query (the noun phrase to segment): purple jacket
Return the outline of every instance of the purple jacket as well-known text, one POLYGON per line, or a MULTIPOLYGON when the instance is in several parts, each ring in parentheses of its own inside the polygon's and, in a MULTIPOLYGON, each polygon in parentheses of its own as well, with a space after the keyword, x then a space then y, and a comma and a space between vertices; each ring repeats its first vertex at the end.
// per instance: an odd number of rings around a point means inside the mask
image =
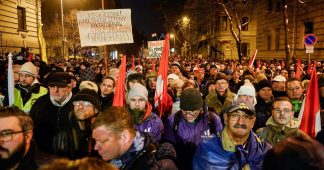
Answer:
POLYGON ((152 112, 151 112, 149 117, 141 124, 135 124, 135 130, 142 132, 148 132, 152 134, 155 138, 156 140, 160 141, 161 137, 162 132, 163 134, 164 126, 160 117, 156 114, 152 112))
MULTIPOLYGON (((206 138, 210 137, 211 133, 210 126, 209 128, 208 121, 208 112, 205 112, 203 116, 198 121, 194 123, 190 123, 185 120, 181 114, 181 120, 178 126, 177 133, 176 135, 173 127, 175 114, 169 116, 167 120, 167 123, 165 129, 165 139, 170 142, 174 144, 180 141, 180 142, 184 144, 189 143, 194 143, 197 147, 200 142, 201 142, 202 138, 206 138)), ((211 112, 212 118, 210 118, 214 121, 215 127, 215 132, 221 131, 223 127, 219 116, 211 112)))

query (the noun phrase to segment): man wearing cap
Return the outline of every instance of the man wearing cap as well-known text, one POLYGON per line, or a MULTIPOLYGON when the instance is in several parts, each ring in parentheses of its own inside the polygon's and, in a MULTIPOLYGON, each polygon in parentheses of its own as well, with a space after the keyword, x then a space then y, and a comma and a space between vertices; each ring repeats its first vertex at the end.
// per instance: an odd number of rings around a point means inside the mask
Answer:
POLYGON ((153 107, 154 105, 154 101, 156 86, 157 77, 157 73, 154 71, 151 72, 146 74, 146 85, 148 92, 148 100, 153 107))
POLYGON ((246 103, 246 104, 255 106, 257 103, 256 96, 256 92, 254 87, 251 82, 247 79, 244 81, 244 85, 241 86, 234 98, 235 101, 246 103))
POLYGON ((278 97, 287 96, 286 89, 286 79, 285 77, 281 75, 277 75, 277 77, 276 75, 272 81, 272 86, 273 94, 275 98, 278 97))
POLYGON ((148 132, 152 134, 155 138, 155 139, 159 140, 161 139, 161 135, 163 132, 164 126, 161 119, 160 118, 156 113, 152 112, 152 107, 150 103, 148 101, 148 92, 146 88, 141 84, 139 83, 135 83, 130 89, 128 93, 126 101, 127 103, 127 107, 133 118, 136 130, 142 132, 148 132))
POLYGON ((206 104, 210 110, 214 111, 216 114, 220 114, 222 110, 226 108, 231 104, 234 99, 234 93, 232 93, 229 89, 229 85, 227 76, 223 73, 218 73, 215 80, 216 90, 210 93, 206 96, 206 104))
POLYGON ((53 145, 54 138, 57 138, 58 134, 62 131, 68 129, 69 121, 68 117, 73 108, 72 101, 72 94, 71 77, 68 73, 62 72, 57 72, 49 75, 48 79, 49 93, 39 98, 35 103, 31 109, 30 114, 34 122, 34 138, 37 145, 40 150, 53 154, 60 155, 59 151, 54 148, 53 145))
POLYGON ((294 117, 298 118, 299 113, 303 102, 304 94, 304 89, 302 86, 302 85, 301 81, 296 78, 289 78, 286 83, 286 85, 287 95, 292 102, 293 105, 294 117))
POLYGON ((68 140, 68 142, 71 147, 67 155, 71 158, 78 158, 86 156, 89 156, 93 154, 93 149, 94 143, 91 136, 92 131, 91 127, 94 122, 100 111, 101 107, 99 96, 97 92, 90 88, 85 88, 80 91, 73 97, 72 101, 74 108, 72 112, 70 112, 69 119, 71 127, 71 131, 66 131, 72 135, 74 140, 68 140))
POLYGON ((208 140, 202 141, 198 147, 194 156, 193 163, 193 169, 262 169, 262 164, 264 155, 271 146, 264 140, 260 140, 251 130, 254 124, 256 118, 255 115, 255 111, 253 107, 242 103, 234 103, 227 108, 225 112, 224 117, 225 126, 223 130, 214 137, 208 140))
POLYGON ((264 139, 268 141, 271 145, 275 145, 284 139, 290 136, 300 136, 307 137, 309 136, 300 130, 299 131, 300 121, 296 118, 294 118, 293 106, 290 99, 286 97, 279 97, 274 100, 272 107, 272 116, 267 120, 266 125, 266 126, 257 130, 257 134, 264 139))
POLYGON ((29 113, 32 106, 37 99, 47 93, 47 88, 41 86, 38 81, 37 79, 38 75, 38 71, 36 67, 33 63, 29 62, 23 64, 20 69, 19 72, 19 83, 15 85, 14 92, 14 97, 15 99, 13 105, 18 107, 20 109, 27 113, 29 113))
POLYGON ((185 80, 188 78, 185 78, 182 74, 181 70, 181 66, 180 66, 179 62, 173 62, 170 67, 170 73, 173 74, 177 75, 181 80, 185 80))
POLYGON ((219 116, 211 112, 207 111, 207 109, 202 109, 207 106, 203 106, 203 100, 200 92, 196 89, 192 88, 189 88, 184 90, 181 94, 180 99, 180 108, 181 110, 172 115, 168 117, 165 129, 165 140, 173 144, 176 150, 178 159, 178 165, 179 169, 192 169, 191 163, 193 155, 199 143, 204 139, 209 138, 214 134, 222 129, 222 125, 219 116))

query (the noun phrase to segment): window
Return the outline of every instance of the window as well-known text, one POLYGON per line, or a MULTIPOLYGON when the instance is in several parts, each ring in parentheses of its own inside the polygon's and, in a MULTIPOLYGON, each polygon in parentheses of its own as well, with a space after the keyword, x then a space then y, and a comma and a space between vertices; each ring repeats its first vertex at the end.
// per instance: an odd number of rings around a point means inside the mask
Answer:
POLYGON ((306 22, 305 24, 304 22, 305 30, 305 34, 315 33, 313 31, 313 22, 306 22))
POLYGON ((26 12, 25 8, 19 7, 17 7, 18 21, 18 30, 25 30, 23 31, 27 30, 26 21, 26 12))
POLYGON ((271 50, 271 31, 268 31, 267 38, 267 50, 271 50))
POLYGON ((272 12, 273 9, 273 5, 272 0, 268 0, 268 11, 271 12, 272 12))
POLYGON ((220 19, 221 18, 217 17, 215 23, 215 30, 217 33, 220 29, 220 19))
MULTIPOLYGON (((248 17, 243 17, 241 22, 242 22, 243 25, 245 23, 248 22, 248 17)), ((242 29, 244 31, 248 31, 248 24, 247 24, 243 26, 242 29)))
POLYGON ((280 29, 276 29, 276 34, 275 32, 276 36, 275 49, 278 50, 279 50, 280 44, 280 29))
POLYGON ((227 29, 227 16, 223 16, 222 19, 222 31, 226 31, 227 29))
POLYGON ((241 46, 241 52, 243 57, 247 57, 249 55, 249 51, 250 45, 249 43, 242 43, 241 46))
POLYGON ((277 0, 276 3, 276 12, 280 12, 282 7, 282 3, 281 0, 277 0))

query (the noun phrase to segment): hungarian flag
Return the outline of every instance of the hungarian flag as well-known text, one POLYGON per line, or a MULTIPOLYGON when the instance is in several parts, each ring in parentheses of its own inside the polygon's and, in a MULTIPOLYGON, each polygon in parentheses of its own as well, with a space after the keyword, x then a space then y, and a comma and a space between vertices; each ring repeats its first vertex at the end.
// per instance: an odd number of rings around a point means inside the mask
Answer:
POLYGON ((307 69, 307 74, 310 75, 311 73, 312 68, 313 70, 313 65, 311 61, 310 63, 309 61, 307 69))
POLYGON ((133 54, 132 56, 132 65, 131 70, 135 70, 135 58, 133 54))
POLYGON ((119 73, 118 78, 116 84, 115 94, 114 95, 113 106, 125 106, 125 90, 126 72, 126 55, 124 55, 122 59, 121 64, 119 67, 119 73))
POLYGON ((301 124, 299 128, 300 129, 309 135, 310 137, 315 138, 317 133, 321 130, 320 113, 319 90, 318 92, 318 82, 316 70, 313 70, 312 73, 310 83, 304 100, 299 115, 299 120, 301 120, 301 124))
POLYGON ((155 61, 156 60, 152 61, 152 69, 151 67, 152 71, 156 71, 155 66, 155 61))
POLYGON ((168 95, 167 90, 167 82, 168 66, 169 60, 168 62, 169 50, 169 34, 167 34, 164 42, 162 54, 161 55, 159 68, 157 81, 156 84, 156 88, 154 100, 154 105, 159 108, 159 113, 161 117, 168 105, 168 101, 167 96, 168 95))
POLYGON ((255 49, 255 50, 249 62, 249 67, 252 67, 254 62, 257 55, 258 49, 255 49))
POLYGON ((300 80, 301 74, 301 60, 299 56, 298 58, 296 70, 296 78, 300 80))
POLYGON ((285 63, 283 59, 281 62, 281 69, 284 69, 285 67, 285 63))

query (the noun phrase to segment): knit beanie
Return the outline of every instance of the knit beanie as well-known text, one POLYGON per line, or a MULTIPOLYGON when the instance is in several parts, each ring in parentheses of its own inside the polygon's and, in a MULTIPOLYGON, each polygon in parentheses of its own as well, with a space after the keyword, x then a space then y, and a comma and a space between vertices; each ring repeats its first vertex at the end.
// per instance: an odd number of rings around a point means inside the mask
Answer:
POLYGON ((245 82, 244 85, 241 86, 234 98, 234 100, 238 100, 237 99, 240 95, 251 96, 254 98, 254 105, 255 105, 257 101, 256 100, 256 92, 254 87, 251 82, 247 79, 245 79, 244 82, 245 82))
POLYGON ((38 77, 38 70, 36 66, 31 62, 28 62, 24 63, 21 67, 19 71, 19 73, 25 73, 31 75, 35 77, 38 77))
POLYGON ((259 92, 262 88, 267 87, 272 88, 271 83, 269 80, 261 80, 256 86, 256 91, 259 92))
POLYGON ((180 100, 180 108, 185 111, 192 111, 197 110, 203 107, 203 101, 201 93, 196 89, 192 88, 189 88, 185 90, 181 93, 180 100))
POLYGON ((91 89, 97 92, 98 92, 98 88, 97 84, 94 83, 94 82, 86 80, 87 81, 82 81, 79 86, 79 90, 87 89, 91 89))
POLYGON ((135 83, 130 89, 127 96, 127 101, 126 99, 127 104, 128 104, 131 98, 135 96, 140 96, 140 97, 144 98, 144 99, 146 102, 147 104, 148 100, 148 92, 146 88, 146 87, 139 83, 135 83))
POLYGON ((100 101, 99 96, 93 89, 89 89, 85 88, 80 91, 74 96, 73 101, 87 101, 91 103, 95 106, 95 108, 99 110, 101 109, 101 105, 100 101))

